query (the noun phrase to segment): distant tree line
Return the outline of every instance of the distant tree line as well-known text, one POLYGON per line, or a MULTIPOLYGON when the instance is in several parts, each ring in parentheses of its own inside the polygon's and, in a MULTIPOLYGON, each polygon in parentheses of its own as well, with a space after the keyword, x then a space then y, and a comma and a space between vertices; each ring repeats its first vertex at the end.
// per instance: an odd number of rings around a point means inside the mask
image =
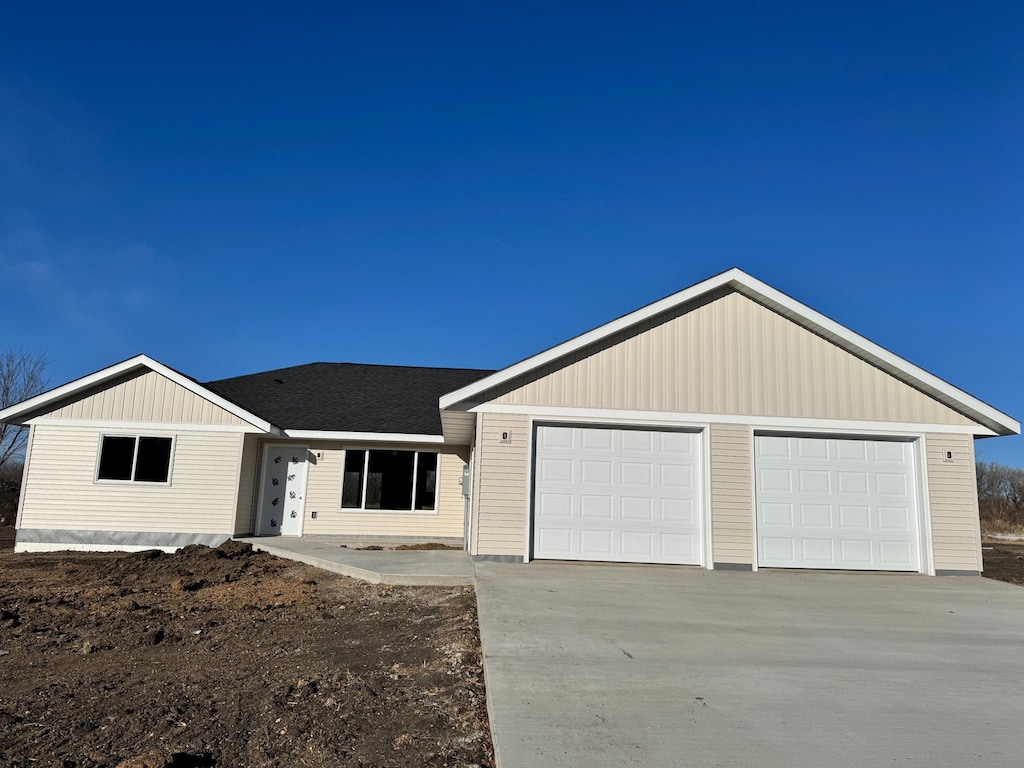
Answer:
POLYGON ((976 465, 980 516, 983 528, 991 532, 1010 531, 1024 527, 1024 469, 1009 466, 993 462, 978 461, 976 465))
POLYGON ((0 526, 13 525, 16 519, 17 508, 19 499, 22 476, 22 461, 13 460, 6 463, 0 467, 0 526))

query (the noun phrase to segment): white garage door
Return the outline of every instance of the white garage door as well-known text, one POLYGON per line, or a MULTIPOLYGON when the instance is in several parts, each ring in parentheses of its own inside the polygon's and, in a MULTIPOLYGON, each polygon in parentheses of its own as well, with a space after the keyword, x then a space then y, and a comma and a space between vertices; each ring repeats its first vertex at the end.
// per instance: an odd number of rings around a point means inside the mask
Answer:
POLYGON ((636 429, 542 426, 536 429, 533 557, 540 559, 586 560, 648 563, 701 564, 700 434, 693 433, 636 429))
POLYGON ((873 440, 767 436, 755 436, 757 544, 759 566, 772 567, 917 571, 920 567, 920 542, 913 443, 873 440))

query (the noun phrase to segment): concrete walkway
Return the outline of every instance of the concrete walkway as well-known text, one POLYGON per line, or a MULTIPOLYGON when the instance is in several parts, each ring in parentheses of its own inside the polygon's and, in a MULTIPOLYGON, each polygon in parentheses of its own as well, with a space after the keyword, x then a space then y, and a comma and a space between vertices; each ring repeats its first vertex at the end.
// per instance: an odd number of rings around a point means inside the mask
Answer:
POLYGON ((476 563, 477 594, 488 698, 498 768, 735 766, 832 768, 892 765, 940 768, 1019 766, 1024 762, 1024 692, 1024 589, 981 578, 935 578, 913 575, 713 572, 676 567, 535 563, 527 565, 476 563))
MULTIPOLYGON (((415 586, 466 586, 474 583, 472 562, 467 553, 461 550, 366 550, 357 548, 371 546, 374 542, 338 537, 247 537, 237 539, 251 544, 255 549, 372 583, 415 586)), ((394 546, 396 542, 389 542, 386 546, 394 546)))

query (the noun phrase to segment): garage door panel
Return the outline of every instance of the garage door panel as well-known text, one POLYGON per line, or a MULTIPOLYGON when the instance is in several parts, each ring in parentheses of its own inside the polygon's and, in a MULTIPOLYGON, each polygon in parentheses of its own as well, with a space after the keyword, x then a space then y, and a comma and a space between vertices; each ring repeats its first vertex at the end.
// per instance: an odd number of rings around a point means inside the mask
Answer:
MULTIPOLYGON (((620 432, 621 445, 621 449, 624 454, 634 453, 638 453, 650 455, 654 453, 654 438, 653 433, 646 431, 641 431, 633 430, 620 432)), ((604 430, 610 433, 612 430, 604 430)))
POLYGON ((795 551, 796 543, 795 539, 791 537, 779 537, 764 535, 759 542, 761 551, 760 553, 762 561, 768 560, 779 563, 783 563, 791 565, 796 563, 795 551))
POLYGON ((550 520, 562 518, 568 520, 572 518, 573 495, 566 493, 549 493, 543 493, 538 496, 538 505, 540 512, 546 519, 550 520))
POLYGON ((621 507, 621 519, 624 521, 645 521, 652 522, 654 519, 654 499, 650 497, 621 497, 620 501, 621 507))
POLYGON ((778 527, 791 528, 794 523, 794 505, 790 503, 777 503, 767 502, 762 505, 761 516, 762 528, 778 527))
POLYGON ((845 539, 841 539, 839 543, 841 552, 841 561, 846 567, 869 566, 873 563, 875 559, 872 553, 872 542, 868 540, 845 539))
POLYGON ((695 434, 636 429, 539 426, 536 435, 533 556, 537 558, 692 564, 701 564, 701 543, 699 436, 695 434))
POLYGON ((653 558, 655 550, 654 547, 654 537, 652 531, 638 531, 624 530, 619 532, 621 549, 622 556, 629 558, 653 558))
POLYGON ((788 493, 792 492, 794 485, 792 479, 793 472, 788 469, 761 469, 758 474, 760 485, 766 492, 777 492, 788 493))
POLYGON ((697 505, 694 500, 669 498, 662 498, 660 502, 660 522, 668 524, 680 523, 697 526, 699 522, 697 505))
MULTIPOLYGON (((859 462, 863 463, 868 461, 869 444, 862 440, 840 440, 835 440, 836 452, 836 458, 844 462, 859 462)), ((827 454, 827 442, 822 440, 814 440, 822 446, 822 450, 827 454)))
POLYGON ((621 484, 625 486, 631 486, 649 488, 653 483, 654 475, 653 466, 648 462, 639 463, 635 462, 622 462, 621 467, 621 484))
POLYGON ((866 496, 869 492, 869 478, 867 472, 859 471, 841 471, 837 473, 838 478, 837 489, 839 495, 844 496, 849 496, 853 495, 866 496))
POLYGON ((690 433, 668 432, 654 433, 660 443, 660 453, 662 457, 674 459, 683 457, 696 459, 699 448, 699 440, 696 434, 690 433))
POLYGON ((575 446, 583 452, 607 453, 613 449, 615 436, 610 430, 585 430, 578 438, 575 442, 575 446))
POLYGON ((586 520, 601 520, 610 522, 613 518, 613 499, 607 495, 588 495, 584 494, 580 496, 580 518, 586 520))
POLYGON ((606 461, 583 460, 580 462, 581 472, 581 482, 584 484, 594 484, 611 485, 613 482, 613 472, 614 468, 612 462, 606 461))
MULTIPOLYGON (((799 458, 807 460, 824 459, 828 459, 828 451, 827 446, 822 445, 821 441, 810 439, 800 439, 796 441, 797 454, 799 458)), ((785 455, 791 455, 788 450, 785 455)))
POLYGON ((699 542, 694 535, 671 534, 667 533, 660 537, 662 556, 667 559, 680 560, 686 562, 699 559, 699 542))
POLYGON ((790 447, 791 443, 789 438, 769 436, 764 436, 759 438, 756 448, 758 456, 784 458, 790 458, 790 447))
POLYGON ((889 530, 910 531, 911 527, 913 514, 911 509, 907 507, 887 507, 878 507, 878 526, 881 531, 889 530))
POLYGON ((799 509, 800 513, 799 518, 799 526, 806 528, 831 528, 833 524, 833 509, 831 505, 825 504, 800 504, 799 509))
POLYGON ((545 551, 550 552, 552 557, 557 557, 559 552, 567 558, 572 552, 572 529, 567 527, 559 528, 549 524, 542 530, 538 532, 538 546, 542 547, 545 551))
POLYGON ((913 554, 909 543, 904 541, 879 541, 880 555, 882 562, 895 566, 900 565, 910 566, 913 562, 913 554))
POLYGON ((802 494, 814 494, 816 493, 827 494, 831 493, 833 485, 830 473, 826 470, 798 470, 798 488, 802 494))
POLYGON ((690 466, 675 464, 661 464, 659 468, 660 470, 660 484, 662 488, 671 489, 691 489, 695 486, 694 468, 690 466))
POLYGON ((920 539, 913 444, 902 442, 845 438, 756 436, 755 440, 757 529, 759 566, 766 567, 899 570, 918 570, 920 566, 920 539))
POLYGON ((876 473, 876 479, 877 483, 876 492, 879 496, 885 496, 908 497, 910 490, 907 486, 907 476, 903 473, 896 474, 892 473, 876 473))
POLYGON ((613 554, 612 541, 612 531, 605 529, 581 528, 578 532, 580 553, 587 557, 601 559, 609 558, 613 554))
POLYGON ((839 524, 844 530, 861 529, 871 529, 871 511, 869 507, 865 505, 839 505, 839 524))
POLYGON ((804 562, 812 567, 826 565, 832 563, 835 559, 835 542, 831 539, 804 538, 800 540, 800 548, 804 562))
POLYGON ((573 479, 573 464, 571 460, 551 458, 547 458, 539 462, 539 476, 545 482, 560 482, 571 483, 573 479))

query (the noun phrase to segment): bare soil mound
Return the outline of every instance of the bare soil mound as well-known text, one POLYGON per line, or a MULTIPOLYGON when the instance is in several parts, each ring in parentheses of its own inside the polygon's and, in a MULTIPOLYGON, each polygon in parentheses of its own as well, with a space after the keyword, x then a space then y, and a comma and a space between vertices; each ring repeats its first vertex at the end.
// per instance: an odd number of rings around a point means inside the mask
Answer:
POLYGON ((218 548, 188 547, 170 556, 156 550, 134 554, 57 553, 41 555, 0 553, 0 766, 80 768, 160 768, 194 766, 491 766, 492 756, 486 713, 474 595, 470 588, 413 588, 370 585, 252 551, 249 545, 232 542, 218 548))

